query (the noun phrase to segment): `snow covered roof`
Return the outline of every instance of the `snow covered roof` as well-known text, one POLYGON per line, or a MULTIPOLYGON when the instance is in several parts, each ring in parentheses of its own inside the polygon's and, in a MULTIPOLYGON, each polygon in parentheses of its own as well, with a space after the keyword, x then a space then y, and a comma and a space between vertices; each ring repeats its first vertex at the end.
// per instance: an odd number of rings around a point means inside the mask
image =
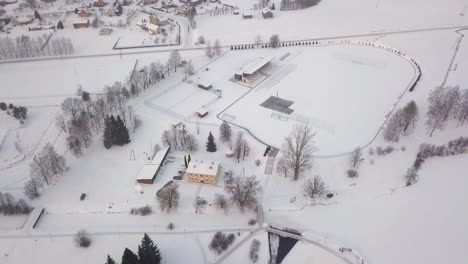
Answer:
POLYGON ((209 111, 205 108, 204 107, 200 108, 197 112, 198 114, 203 115, 207 114, 208 112, 209 111))
POLYGON ((246 65, 242 68, 242 72, 243 74, 247 74, 249 75, 254 73, 271 61, 274 58, 272 57, 268 57, 262 58, 264 57, 260 57, 246 65))
POLYGON ((263 15, 264 14, 271 12, 269 8, 264 8, 262 11, 263 15))
POLYGON ((251 12, 247 11, 248 12, 244 12, 243 15, 244 16, 253 16, 251 12))
POLYGON ((89 23, 89 19, 87 18, 75 18, 72 23, 73 24, 87 24, 89 23))
POLYGON ((211 83, 208 82, 204 80, 202 80, 198 82, 198 85, 200 85, 207 88, 211 86, 211 83))
POLYGON ((218 162, 213 161, 209 160, 192 160, 189 164, 186 173, 193 174, 197 174, 208 175, 217 176, 220 165, 220 163, 218 162))
POLYGON ((152 160, 151 163, 145 165, 140 171, 137 177, 137 180, 152 180, 155 176, 156 173, 159 169, 163 163, 164 160, 170 148, 169 146, 158 151, 152 160))
POLYGON ((151 31, 155 32, 158 31, 159 26, 151 23, 149 22, 146 23, 146 28, 151 31))

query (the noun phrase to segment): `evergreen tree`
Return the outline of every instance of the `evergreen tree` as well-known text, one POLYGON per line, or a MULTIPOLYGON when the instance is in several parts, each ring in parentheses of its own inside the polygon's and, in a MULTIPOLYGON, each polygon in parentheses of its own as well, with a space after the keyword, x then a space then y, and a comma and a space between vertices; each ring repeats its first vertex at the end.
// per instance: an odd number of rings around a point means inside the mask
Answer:
POLYGON ((122 145, 127 144, 130 142, 128 130, 119 115, 117 118, 115 125, 115 144, 122 146, 122 145))
POLYGON ((64 29, 64 27, 62 21, 59 21, 57 25, 57 29, 64 29))
POLYGON ((109 256, 111 255, 107 255, 107 259, 106 264, 116 264, 115 260, 114 259, 109 256))
POLYGON ((184 154, 184 163, 186 168, 188 168, 188 164, 186 156, 184 154))
POLYGON ((112 144, 116 144, 117 142, 117 122, 114 116, 112 114, 110 117, 109 127, 110 125, 111 136, 112 140, 112 144))
POLYGON ((138 250, 139 264, 160 264, 162 259, 161 256, 160 252, 157 246, 147 234, 145 233, 140 246, 139 245, 138 250))
POLYGON ((113 131, 112 126, 111 119, 108 115, 105 120, 105 125, 103 139, 104 146, 108 149, 112 146, 113 142, 113 131))
POLYGON ((217 150, 216 144, 214 140, 214 138, 211 132, 210 131, 208 138, 208 140, 206 144, 206 148, 208 152, 216 152, 217 150))
POLYGON ((191 158, 190 154, 188 154, 188 161, 187 159, 188 163, 189 164, 190 164, 191 158))
POLYGON ((139 260, 137 255, 133 252, 127 248, 125 248, 122 258, 121 264, 138 264, 139 260))
POLYGON ((41 16, 37 10, 35 10, 34 14, 34 18, 40 20, 42 20, 42 17, 41 16))

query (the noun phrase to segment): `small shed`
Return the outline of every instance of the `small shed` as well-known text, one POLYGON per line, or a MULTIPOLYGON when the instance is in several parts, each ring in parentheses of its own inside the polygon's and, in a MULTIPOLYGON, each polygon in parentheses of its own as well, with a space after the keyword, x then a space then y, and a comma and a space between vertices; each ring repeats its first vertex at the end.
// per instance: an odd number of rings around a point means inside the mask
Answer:
POLYGON ((198 87, 205 90, 208 90, 212 88, 212 84, 206 81, 203 80, 198 83, 198 87))
POLYGON ((228 150, 225 155, 227 158, 233 158, 235 154, 234 155, 234 151, 230 150, 228 150))
POLYGON ((205 108, 203 107, 199 109, 196 113, 198 116, 198 117, 202 118, 206 116, 207 114, 208 116, 208 110, 205 108))
POLYGON ((76 19, 76 20, 72 22, 73 26, 75 29, 84 28, 88 28, 89 26, 89 19, 87 18, 80 18, 76 19))
POLYGON ((244 19, 249 19, 253 18, 253 14, 249 12, 244 12, 242 16, 244 19))
POLYGON ((262 10, 262 14, 263 18, 273 18, 273 14, 269 8, 265 8, 262 10))

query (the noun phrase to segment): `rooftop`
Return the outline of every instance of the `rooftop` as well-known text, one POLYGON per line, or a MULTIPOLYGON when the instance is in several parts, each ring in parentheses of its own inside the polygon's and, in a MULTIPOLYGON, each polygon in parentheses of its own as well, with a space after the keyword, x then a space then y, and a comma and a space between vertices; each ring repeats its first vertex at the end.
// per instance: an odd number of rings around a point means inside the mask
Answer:
POLYGON ((219 162, 208 160, 192 160, 189 164, 186 173, 194 174, 213 175, 213 176, 217 175, 220 164, 219 162))
POLYGON ((243 74, 247 74, 249 75, 254 73, 271 61, 274 58, 272 57, 268 57, 262 58, 264 57, 260 57, 255 60, 244 66, 241 71, 242 71, 243 74))

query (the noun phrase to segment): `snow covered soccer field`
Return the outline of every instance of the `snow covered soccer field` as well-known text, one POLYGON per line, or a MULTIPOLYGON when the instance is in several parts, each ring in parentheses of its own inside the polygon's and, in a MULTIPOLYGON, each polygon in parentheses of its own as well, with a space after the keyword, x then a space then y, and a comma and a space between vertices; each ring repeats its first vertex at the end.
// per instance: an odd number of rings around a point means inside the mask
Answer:
MULTIPOLYGON (((266 80, 224 113, 234 117, 229 121, 250 129, 254 134, 273 146, 280 147, 278 143, 288 133, 294 123, 308 123, 317 133, 316 140, 320 155, 330 155, 348 152, 358 146, 366 145, 374 137, 393 108, 415 77, 416 72, 408 61, 397 55, 376 48, 345 44, 303 48, 284 48, 267 52, 275 57, 270 75, 266 80), (294 102, 290 107, 294 112, 288 115, 260 106, 269 96, 277 96, 294 102), (282 54, 292 53, 281 62, 282 54)), ((248 56, 250 52, 240 53, 233 52, 230 56, 248 56)), ((263 50, 257 50, 255 54, 262 54, 263 50)))

